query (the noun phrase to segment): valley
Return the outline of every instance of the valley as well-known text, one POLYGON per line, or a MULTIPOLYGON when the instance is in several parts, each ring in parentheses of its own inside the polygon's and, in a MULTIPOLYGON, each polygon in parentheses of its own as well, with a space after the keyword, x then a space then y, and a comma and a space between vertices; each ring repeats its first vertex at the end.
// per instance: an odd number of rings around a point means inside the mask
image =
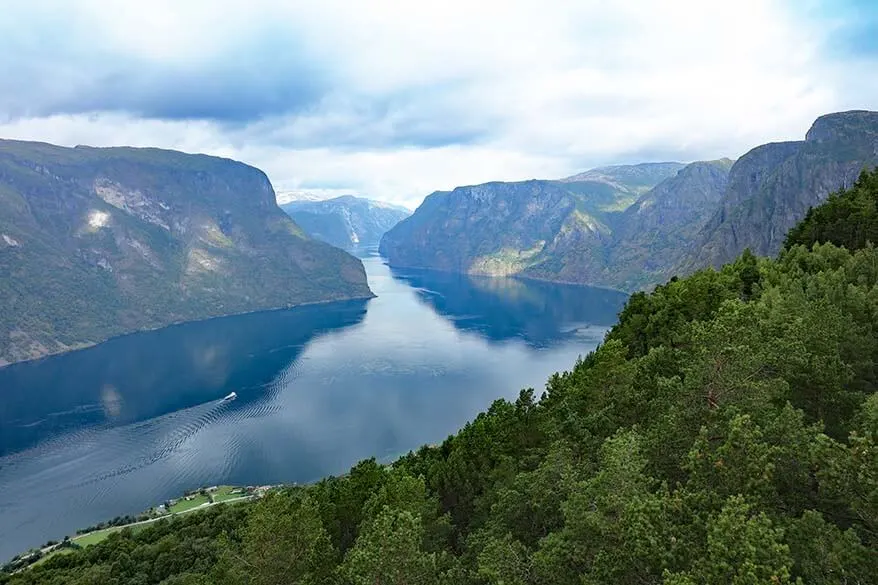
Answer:
POLYGON ((378 246, 382 235, 412 213, 406 208, 356 196, 347 195, 334 198, 314 201, 308 199, 283 203, 281 207, 309 236, 343 249, 378 246))
POLYGON ((513 396, 521 384, 540 387, 551 373, 570 367, 580 355, 596 347, 625 302, 626 295, 605 290, 418 271, 391 271, 373 249, 359 252, 377 297, 212 319, 114 338, 94 347, 0 369, 3 406, 0 412, 0 557, 4 562, 19 552, 118 516, 135 514, 200 486, 305 483, 345 471, 359 460, 374 456, 386 463, 421 444, 439 442, 501 396, 513 396), (238 394, 234 401, 222 401, 232 390, 238 394))
POLYGON ((878 1, 859 0, 704 2, 481 2, 171 1, 4 2, 0 31, 0 585, 878 585, 878 60, 878 1))
MULTIPOLYGON (((874 334, 878 263, 870 235, 878 233, 878 172, 862 173, 849 189, 832 196, 790 231, 777 258, 758 258, 748 251, 718 270, 706 269, 630 297, 576 287, 552 297, 553 283, 530 289, 527 281, 425 271, 392 271, 373 255, 365 263, 377 296, 341 330, 319 326, 319 337, 295 349, 280 336, 274 367, 256 367, 272 382, 253 386, 232 403, 203 404, 131 425, 96 427, 84 420, 37 447, 0 459, 0 506, 6 518, 18 519, 20 502, 2 500, 50 478, 68 504, 78 488, 101 489, 105 499, 156 483, 135 479, 143 473, 198 484, 192 464, 242 468, 250 477, 298 469, 304 485, 283 487, 248 505, 208 507, 157 521, 140 530, 122 530, 84 549, 56 555, 26 570, 0 576, 0 582, 18 585, 112 578, 125 581, 150 570, 150 582, 243 583, 254 573, 269 584, 295 574, 329 582, 402 582, 443 584, 520 583, 572 585, 583 582, 743 583, 870 582, 878 570, 874 533, 878 407, 874 385, 878 346, 874 334), (45 462, 91 442, 90 433, 119 433, 120 437, 102 441, 101 463, 121 443, 123 462, 142 447, 141 465, 109 472, 60 469, 45 462), (541 335, 544 308, 558 308, 565 297, 575 302, 541 335), (297 440, 311 461, 297 455, 269 471, 297 440), (555 368, 537 398, 532 380, 555 368), (404 383, 394 398, 385 387, 394 378, 404 383), (160 440, 183 432, 168 445, 149 444, 148 434, 160 440), (513 380, 526 385, 517 393, 501 391, 513 380), (269 466, 258 472, 250 464, 257 455, 269 466), (455 413, 437 427, 437 414, 455 413), (377 385, 357 393, 372 376, 377 385), (335 404, 325 402, 327 393, 337 393, 335 404), (231 445, 241 457, 228 460, 231 445), (341 448, 344 458, 327 456, 341 448)), ((254 342, 267 343, 265 326, 254 326, 254 342)), ((0 371, 16 371, 41 375, 32 363, 0 371)), ((101 347, 46 360, 75 359, 101 347)), ((15 530, 32 529, 33 520, 24 520, 15 530)), ((310 308, 289 311, 291 319, 310 308)))

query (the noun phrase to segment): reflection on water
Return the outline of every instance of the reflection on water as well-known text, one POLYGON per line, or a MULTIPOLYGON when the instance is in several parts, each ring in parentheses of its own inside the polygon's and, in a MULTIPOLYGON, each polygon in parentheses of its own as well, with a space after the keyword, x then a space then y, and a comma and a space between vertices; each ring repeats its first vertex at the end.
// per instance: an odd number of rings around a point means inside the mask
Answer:
POLYGON ((419 272, 391 273, 378 257, 369 256, 364 261, 376 299, 217 319, 119 338, 83 351, 0 370, 0 559, 107 518, 141 510, 193 487, 221 483, 243 484, 311 481, 328 474, 341 472, 361 458, 375 456, 385 461, 421 444, 441 440, 499 397, 515 397, 521 387, 541 388, 549 373, 566 368, 599 343, 625 298, 609 291, 517 281, 473 279, 419 272), (220 399, 233 390, 239 399, 222 403, 220 399))
POLYGON ((476 331, 490 341, 502 341, 519 338, 536 348, 557 345, 570 340, 583 327, 608 327, 614 323, 618 312, 627 298, 626 294, 610 290, 511 278, 491 278, 413 269, 392 269, 393 276, 415 289, 419 298, 434 310, 453 322, 455 327, 463 331, 476 331))
POLYGON ((243 402, 259 399, 276 376, 301 353, 309 341, 327 331, 344 328, 362 321, 366 311, 366 300, 334 304, 329 312, 320 306, 253 314, 180 325, 152 332, 116 338, 92 348, 38 361, 0 369, 0 387, 3 391, 0 407, 0 456, 23 448, 70 429, 79 429, 92 424, 120 425, 143 420, 220 398, 235 390, 243 402))

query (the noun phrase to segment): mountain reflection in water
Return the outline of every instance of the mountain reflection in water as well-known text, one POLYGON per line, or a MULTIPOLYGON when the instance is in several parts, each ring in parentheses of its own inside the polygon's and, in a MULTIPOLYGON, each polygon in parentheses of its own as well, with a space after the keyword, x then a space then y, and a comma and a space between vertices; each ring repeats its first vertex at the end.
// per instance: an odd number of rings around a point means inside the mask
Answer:
POLYGON ((550 373, 566 369, 600 342, 626 297, 611 291, 524 281, 480 279, 419 271, 390 271, 376 255, 366 255, 364 262, 376 299, 305 307, 191 323, 114 339, 89 349, 0 369, 0 559, 114 516, 138 512, 186 490, 206 485, 305 482, 345 471, 360 459, 374 456, 385 462, 421 444, 440 441, 499 398, 514 398, 522 387, 542 388, 550 373), (235 401, 220 401, 233 390, 238 395, 235 401))
POLYGON ((618 312, 628 296, 624 293, 603 289, 512 278, 494 278, 412 269, 392 269, 393 277, 413 287, 419 299, 435 311, 448 319, 461 331, 474 331, 484 336, 486 340, 498 342, 518 338, 536 348, 544 348, 567 342, 578 333, 580 328, 594 327, 605 328, 615 323, 618 312))

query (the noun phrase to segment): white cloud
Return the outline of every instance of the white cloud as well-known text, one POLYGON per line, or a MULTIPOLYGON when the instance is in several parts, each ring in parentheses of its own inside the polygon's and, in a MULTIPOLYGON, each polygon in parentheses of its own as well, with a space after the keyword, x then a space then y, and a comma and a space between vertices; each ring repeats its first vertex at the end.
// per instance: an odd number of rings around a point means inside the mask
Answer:
MULTIPOLYGON (((52 17, 70 22, 71 31, 88 31, 89 47, 79 64, 75 53, 64 62, 87 69, 96 54, 120 59, 107 70, 141 62, 188 70, 202 66, 219 71, 237 55, 231 48, 259 39, 275 53, 247 53, 249 76, 279 73, 268 66, 288 51, 320 72, 323 94, 309 105, 286 113, 267 112, 250 121, 141 119, 129 112, 86 112, 9 120, 0 125, 0 135, 68 144, 157 146, 229 156, 259 166, 282 189, 327 189, 357 192, 412 206, 433 190, 486 181, 563 176, 599 164, 649 159, 734 157, 764 141, 801 138, 816 116, 836 109, 878 107, 878 85, 862 81, 875 66, 874 57, 847 61, 828 53, 827 38, 840 24, 815 21, 812 14, 797 13, 798 2, 750 0, 728 3, 704 1, 646 2, 450 0, 440 3, 381 0, 357 4, 340 0, 221 2, 163 0, 138 4, 88 0, 52 17)), ((19 21, 41 22, 48 4, 38 1, 20 11, 19 21)), ((85 75, 53 65, 74 82, 85 75)))

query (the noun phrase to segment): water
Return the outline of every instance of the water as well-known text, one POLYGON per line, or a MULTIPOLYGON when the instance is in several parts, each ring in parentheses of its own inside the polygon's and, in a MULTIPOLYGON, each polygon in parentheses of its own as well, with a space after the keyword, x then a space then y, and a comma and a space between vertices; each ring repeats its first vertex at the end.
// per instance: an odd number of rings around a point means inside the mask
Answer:
POLYGON ((624 294, 603 290, 506 279, 480 279, 421 271, 391 272, 376 255, 367 255, 363 260, 376 298, 218 319, 117 338, 90 349, 0 369, 0 562, 25 549, 115 516, 139 512, 187 490, 206 485, 306 482, 344 471, 360 459, 373 456, 386 461, 421 444, 439 442, 499 397, 514 398, 524 386, 541 390, 550 373, 570 368, 577 358, 596 347, 624 303, 624 294), (233 402, 219 400, 233 390, 239 395, 233 402))

